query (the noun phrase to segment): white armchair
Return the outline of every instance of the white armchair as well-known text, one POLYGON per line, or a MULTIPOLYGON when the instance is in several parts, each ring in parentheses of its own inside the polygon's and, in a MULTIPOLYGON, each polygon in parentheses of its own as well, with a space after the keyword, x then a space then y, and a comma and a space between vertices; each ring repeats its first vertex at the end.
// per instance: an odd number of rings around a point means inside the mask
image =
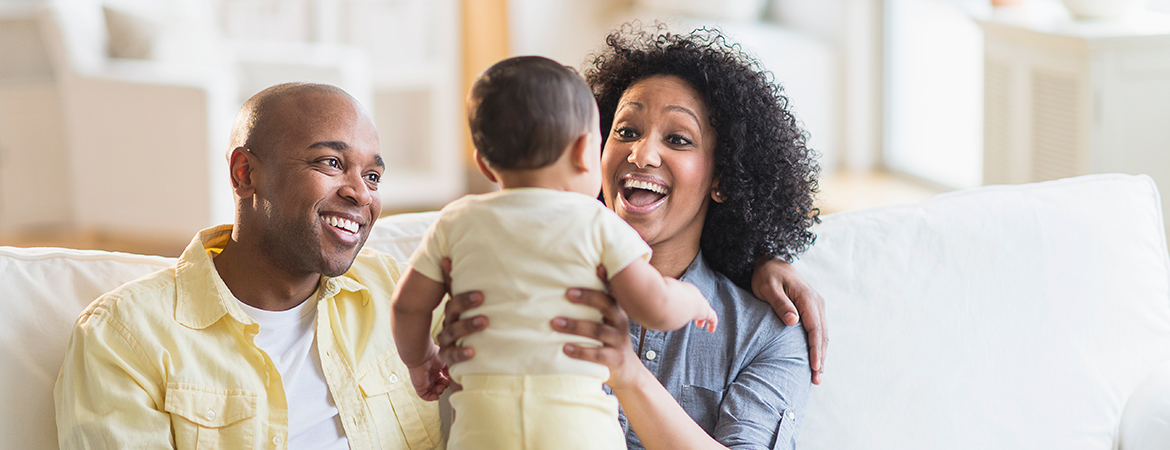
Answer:
POLYGON ((346 46, 249 43, 229 44, 218 35, 211 3, 195 0, 143 1, 53 0, 45 4, 39 24, 57 81, 62 106, 72 209, 72 225, 82 230, 157 239, 183 239, 211 224, 231 222, 233 211, 225 158, 232 119, 243 100, 267 86, 286 81, 314 81, 338 85, 368 105, 372 99, 368 60, 362 52, 346 46), (145 52, 134 59, 109 57, 117 45, 145 52))

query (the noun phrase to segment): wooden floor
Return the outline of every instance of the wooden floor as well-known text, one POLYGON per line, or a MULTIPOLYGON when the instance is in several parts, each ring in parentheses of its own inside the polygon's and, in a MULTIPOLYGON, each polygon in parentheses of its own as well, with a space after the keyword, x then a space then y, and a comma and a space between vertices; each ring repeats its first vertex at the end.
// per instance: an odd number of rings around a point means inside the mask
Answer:
MULTIPOLYGON (((861 173, 836 173, 823 175, 820 180, 820 193, 817 197, 816 204, 823 214, 859 209, 920 201, 943 191, 943 189, 895 175, 879 172, 861 173)), ((177 257, 189 243, 192 236, 169 239, 156 238, 144 239, 140 237, 62 229, 54 230, 50 229, 0 235, 0 245, 24 247, 63 247, 79 249, 90 249, 177 257)))

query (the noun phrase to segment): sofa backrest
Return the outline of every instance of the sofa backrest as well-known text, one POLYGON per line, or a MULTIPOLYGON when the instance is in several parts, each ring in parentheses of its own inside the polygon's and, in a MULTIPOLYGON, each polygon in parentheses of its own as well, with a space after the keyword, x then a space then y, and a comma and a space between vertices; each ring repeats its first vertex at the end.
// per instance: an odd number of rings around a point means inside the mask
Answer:
POLYGON ((0 356, 0 405, 6 405, 0 412, 0 436, 4 436, 3 447, 17 449, 49 450, 57 448, 53 395, 53 387, 58 374, 72 327, 80 313, 92 300, 124 283, 173 264, 173 259, 120 253, 49 248, 31 249, 0 247, 0 356))
POLYGON ((1170 358, 1170 271, 1158 192, 1146 176, 1098 175, 1028 185, 988 187, 942 195, 919 204, 834 214, 817 227, 818 240, 796 265, 826 300, 830 339, 823 386, 814 386, 799 441, 801 449, 1112 449, 1125 401, 1155 367, 1170 358))

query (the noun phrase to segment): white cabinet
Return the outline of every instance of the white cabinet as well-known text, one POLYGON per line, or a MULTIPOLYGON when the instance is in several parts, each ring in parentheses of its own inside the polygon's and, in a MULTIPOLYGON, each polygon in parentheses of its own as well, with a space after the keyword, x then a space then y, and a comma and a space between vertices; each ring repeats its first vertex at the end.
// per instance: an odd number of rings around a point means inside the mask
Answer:
POLYGON ((1170 15, 1150 11, 1123 21, 1078 22, 1067 18, 1017 20, 991 19, 980 22, 985 33, 984 128, 984 180, 985 184, 1033 182, 1092 173, 1118 172, 1151 175, 1160 187, 1164 211, 1170 211, 1170 15))

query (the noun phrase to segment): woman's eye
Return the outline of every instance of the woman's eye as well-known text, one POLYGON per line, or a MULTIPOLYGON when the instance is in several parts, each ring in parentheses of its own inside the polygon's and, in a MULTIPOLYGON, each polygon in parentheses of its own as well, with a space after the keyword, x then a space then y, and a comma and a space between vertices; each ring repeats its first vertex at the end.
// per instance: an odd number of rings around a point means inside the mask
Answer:
POLYGON ((669 135, 666 139, 669 144, 677 146, 682 146, 692 144, 690 140, 678 135, 669 135))
POLYGON ((619 128, 615 130, 615 135, 623 139, 630 139, 636 137, 637 133, 633 129, 627 128, 619 128))

